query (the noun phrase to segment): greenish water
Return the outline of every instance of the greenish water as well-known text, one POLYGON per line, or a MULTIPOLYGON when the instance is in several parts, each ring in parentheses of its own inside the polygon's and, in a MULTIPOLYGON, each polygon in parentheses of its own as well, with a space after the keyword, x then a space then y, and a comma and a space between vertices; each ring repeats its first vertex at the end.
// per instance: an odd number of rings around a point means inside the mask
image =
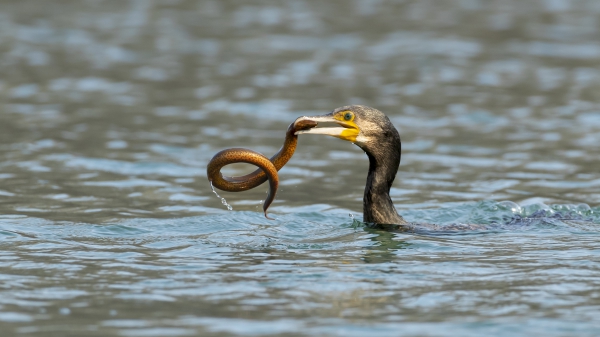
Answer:
MULTIPOLYGON (((600 329, 600 73, 600 7, 597 1, 321 1, 59 1, 0 1, 0 327, 6 336, 399 336, 598 336, 600 329), (241 193, 218 192, 233 207, 230 212, 212 192, 205 175, 207 161, 221 149, 242 146, 271 155, 281 146, 286 128, 297 116, 322 114, 345 104, 366 104, 384 111, 400 131, 403 142, 402 162, 391 195, 400 213, 409 221, 440 224, 473 223, 486 225, 487 231, 394 233, 369 228, 360 223, 368 159, 355 145, 332 138, 302 135, 295 156, 280 172, 281 185, 268 221, 260 212, 267 186, 241 193)), ((229 175, 243 174, 253 169, 241 164, 225 168, 229 175)))

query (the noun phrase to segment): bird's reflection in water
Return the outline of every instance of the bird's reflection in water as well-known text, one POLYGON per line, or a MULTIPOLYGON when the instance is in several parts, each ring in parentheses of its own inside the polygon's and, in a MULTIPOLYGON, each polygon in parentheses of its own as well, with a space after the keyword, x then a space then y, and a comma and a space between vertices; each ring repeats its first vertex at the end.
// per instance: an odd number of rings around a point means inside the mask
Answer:
POLYGON ((393 262, 398 259, 396 252, 399 250, 411 248, 412 244, 403 240, 398 240, 398 234, 378 228, 374 228, 370 226, 363 224, 362 230, 373 235, 369 238, 375 243, 366 248, 365 253, 361 260, 367 263, 375 263, 373 264, 393 262))

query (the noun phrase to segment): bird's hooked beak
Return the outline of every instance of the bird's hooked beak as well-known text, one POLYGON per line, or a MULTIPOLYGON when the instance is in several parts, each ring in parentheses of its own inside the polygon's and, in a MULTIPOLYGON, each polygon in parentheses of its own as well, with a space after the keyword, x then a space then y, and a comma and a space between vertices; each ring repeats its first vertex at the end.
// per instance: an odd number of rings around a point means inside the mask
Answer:
POLYGON ((308 121, 316 123, 334 123, 340 126, 338 127, 326 127, 318 128, 314 127, 306 130, 302 130, 295 132, 295 135, 306 134, 320 134, 327 135, 349 141, 354 143, 360 132, 359 128, 354 121, 354 113, 347 111, 341 111, 341 112, 318 116, 308 116, 299 117, 294 123, 294 125, 298 125, 306 123, 308 121))

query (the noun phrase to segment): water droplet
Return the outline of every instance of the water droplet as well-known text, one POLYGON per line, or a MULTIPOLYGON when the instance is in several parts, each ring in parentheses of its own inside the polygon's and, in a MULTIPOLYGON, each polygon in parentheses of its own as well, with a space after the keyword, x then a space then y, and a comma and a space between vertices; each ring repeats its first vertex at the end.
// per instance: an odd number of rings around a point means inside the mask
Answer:
POLYGON ((520 206, 517 204, 511 201, 503 201, 498 203, 498 206, 503 209, 509 210, 514 213, 516 214, 520 214, 522 210, 520 206))
POLYGON ((227 203, 226 199, 220 196, 216 191, 213 185, 211 180, 210 182, 210 186, 213 193, 220 199, 222 204, 226 206, 227 209, 231 211, 233 209, 231 205, 227 203))
POLYGON ((587 204, 582 203, 577 205, 577 210, 581 212, 586 212, 591 211, 591 207, 587 204))

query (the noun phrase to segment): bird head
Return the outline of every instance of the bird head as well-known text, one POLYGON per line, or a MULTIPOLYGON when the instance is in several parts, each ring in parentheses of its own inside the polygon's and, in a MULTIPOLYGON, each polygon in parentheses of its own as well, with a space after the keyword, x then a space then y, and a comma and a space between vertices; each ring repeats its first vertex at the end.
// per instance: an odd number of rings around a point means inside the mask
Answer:
POLYGON ((364 149, 377 145, 380 142, 385 142, 389 136, 394 136, 399 138, 396 130, 393 126, 388 117, 379 110, 365 106, 355 105, 338 107, 329 114, 318 116, 304 116, 297 119, 293 124, 302 124, 311 121, 315 126, 320 123, 327 124, 332 124, 336 126, 314 127, 309 129, 297 131, 295 135, 306 134, 320 134, 327 135, 342 139, 353 143, 364 149))

